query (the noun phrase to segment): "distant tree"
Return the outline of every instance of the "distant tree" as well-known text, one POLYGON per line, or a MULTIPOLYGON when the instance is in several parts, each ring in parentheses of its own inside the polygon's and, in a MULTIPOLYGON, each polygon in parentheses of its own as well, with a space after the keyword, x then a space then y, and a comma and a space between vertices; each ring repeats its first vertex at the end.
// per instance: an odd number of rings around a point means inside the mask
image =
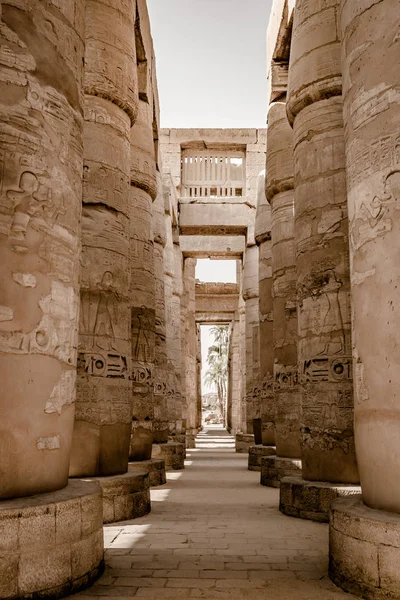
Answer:
POLYGON ((224 425, 226 422, 227 389, 228 373, 228 355, 229 331, 227 326, 215 326, 211 328, 210 333, 213 337, 213 343, 208 349, 207 362, 208 368, 205 374, 204 381, 206 386, 213 387, 217 390, 218 402, 224 425))

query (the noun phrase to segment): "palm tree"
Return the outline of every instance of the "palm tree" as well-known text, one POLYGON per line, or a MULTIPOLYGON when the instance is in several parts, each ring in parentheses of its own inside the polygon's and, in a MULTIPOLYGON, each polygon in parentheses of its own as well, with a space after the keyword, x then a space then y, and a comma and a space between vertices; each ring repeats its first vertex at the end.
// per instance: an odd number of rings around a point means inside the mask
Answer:
POLYGON ((214 342, 208 349, 208 354, 207 359, 208 369, 205 375, 204 380, 205 385, 216 388, 220 410, 225 425, 226 413, 227 391, 228 367, 228 357, 229 329, 225 326, 215 326, 211 328, 210 333, 214 337, 214 342))

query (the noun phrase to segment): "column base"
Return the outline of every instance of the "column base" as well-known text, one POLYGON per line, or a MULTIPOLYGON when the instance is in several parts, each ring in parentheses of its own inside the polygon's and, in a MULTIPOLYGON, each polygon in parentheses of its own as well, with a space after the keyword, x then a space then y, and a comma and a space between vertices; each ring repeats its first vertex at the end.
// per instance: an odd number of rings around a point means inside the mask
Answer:
POLYGON ((328 482, 312 481, 308 481, 304 480, 300 477, 286 477, 281 480, 280 491, 280 502, 279 509, 283 514, 294 517, 325 523, 329 522, 329 512, 331 503, 339 497, 360 494, 361 490, 360 486, 352 484, 337 484, 328 482))
POLYGON ((148 471, 141 469, 131 470, 129 472, 121 475, 117 475, 92 479, 99 483, 103 493, 103 524, 129 520, 141 517, 149 513, 151 509, 150 494, 150 484, 148 471))
POLYGON ((31 598, 60 598, 87 588, 101 575, 104 569, 103 555, 104 551, 101 489, 97 484, 91 481, 69 480, 67 487, 56 492, 41 494, 18 499, 0 501, 0 598, 16 599, 31 598))
POLYGON ((292 477, 301 476, 302 464, 300 459, 290 458, 286 458, 275 456, 268 457, 263 457, 261 461, 261 467, 260 484, 267 487, 280 488, 282 478, 287 477, 292 477))
POLYGON ((140 469, 147 471, 149 475, 149 479, 150 487, 154 487, 162 485, 166 483, 166 476, 165 465, 164 460, 160 459, 149 459, 151 460, 139 461, 133 461, 129 462, 128 468, 128 472, 134 472, 140 469))
POLYGON ((248 470, 255 471, 261 471, 262 458, 270 456, 275 455, 276 451, 276 446, 253 445, 249 447, 248 462, 248 470))
POLYGON ((252 434, 237 433, 235 437, 235 452, 238 453, 248 453, 249 449, 250 446, 254 445, 254 435, 252 434))
POLYGON ((195 442, 197 434, 198 434, 197 430, 193 429, 195 430, 186 431, 186 448, 189 449, 195 449, 196 447, 196 442, 195 442))
POLYGON ((400 551, 400 515, 384 511, 371 509, 363 504, 361 494, 347 498, 341 498, 334 501, 331 507, 330 518, 330 551, 329 574, 333 582, 347 592, 360 596, 368 600, 400 599, 400 571, 399 567, 400 551))
POLYGON ((175 442, 169 442, 162 444, 153 444, 152 454, 152 458, 163 459, 165 463, 165 470, 167 471, 184 469, 185 446, 181 443, 175 442))

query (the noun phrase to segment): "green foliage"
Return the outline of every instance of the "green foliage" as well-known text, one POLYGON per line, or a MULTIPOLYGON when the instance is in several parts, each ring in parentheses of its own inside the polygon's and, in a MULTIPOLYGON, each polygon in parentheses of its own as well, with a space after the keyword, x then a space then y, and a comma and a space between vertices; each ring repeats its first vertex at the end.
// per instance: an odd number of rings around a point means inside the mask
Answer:
POLYGON ((215 326, 211 328, 210 333, 213 337, 213 343, 208 349, 207 362, 208 368, 205 375, 204 380, 205 385, 216 388, 218 396, 219 405, 224 422, 226 417, 227 388, 228 374, 228 356, 229 334, 229 330, 227 326, 215 326))

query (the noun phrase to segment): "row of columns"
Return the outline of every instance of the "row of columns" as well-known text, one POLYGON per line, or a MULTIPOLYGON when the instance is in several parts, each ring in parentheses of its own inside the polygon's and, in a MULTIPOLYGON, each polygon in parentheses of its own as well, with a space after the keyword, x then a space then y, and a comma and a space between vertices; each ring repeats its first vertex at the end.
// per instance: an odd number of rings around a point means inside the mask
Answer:
MULTIPOLYGON (((399 103, 397 66, 400 56, 398 37, 400 5, 397 0, 367 3, 350 0, 329 0, 325 3, 296 1, 291 39, 287 90, 273 101, 268 111, 266 196, 271 208, 272 291, 260 288, 260 303, 273 302, 273 336, 261 328, 260 349, 273 350, 276 457, 263 458, 264 485, 280 485, 280 509, 288 515, 330 522, 330 575, 334 581, 348 591, 367 597, 400 593, 400 577, 390 565, 399 551, 395 532, 399 526, 397 383, 399 359, 396 333, 398 329, 399 269, 397 262, 400 155, 398 151, 399 103), (284 469, 278 457, 301 459, 301 477, 284 469)), ((259 206, 257 222, 260 251, 269 227, 262 224, 262 210, 259 206)), ((266 268, 261 257, 260 274, 266 268)), ((265 319, 260 310, 260 325, 265 319)))

